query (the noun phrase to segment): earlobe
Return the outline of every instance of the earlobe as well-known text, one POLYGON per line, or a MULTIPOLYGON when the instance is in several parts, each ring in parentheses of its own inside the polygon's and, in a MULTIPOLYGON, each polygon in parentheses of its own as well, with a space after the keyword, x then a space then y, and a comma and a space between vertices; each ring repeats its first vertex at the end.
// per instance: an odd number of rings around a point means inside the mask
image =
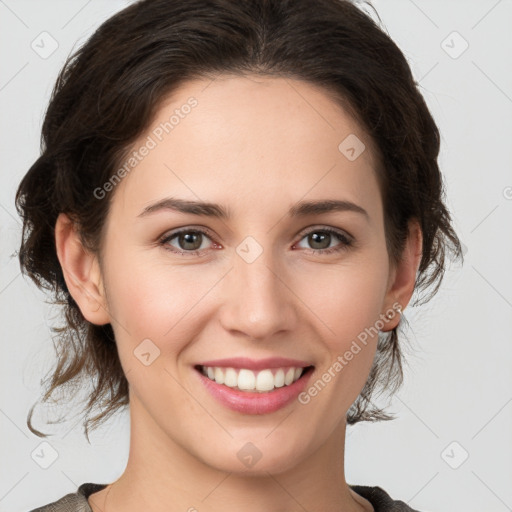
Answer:
MULTIPOLYGON (((402 254, 402 258, 393 271, 393 278, 386 295, 385 302, 389 309, 396 311, 400 310, 403 311, 409 302, 413 294, 416 281, 416 275, 421 261, 423 238, 421 228, 416 218, 409 221, 409 234, 402 254)), ((399 324, 401 314, 393 314, 382 331, 388 331, 393 329, 399 324)))
POLYGON ((57 219, 55 227, 55 241, 57 254, 69 292, 79 307, 85 319, 94 324, 99 325, 110 323, 110 316, 108 312, 100 268, 97 256, 85 249, 82 243, 76 226, 66 214, 61 213, 57 219))

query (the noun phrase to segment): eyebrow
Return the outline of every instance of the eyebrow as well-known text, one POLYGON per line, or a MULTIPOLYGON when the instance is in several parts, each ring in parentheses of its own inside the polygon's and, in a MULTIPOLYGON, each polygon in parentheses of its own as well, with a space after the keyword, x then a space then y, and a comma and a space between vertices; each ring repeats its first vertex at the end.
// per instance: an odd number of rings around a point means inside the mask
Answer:
MULTIPOLYGON (((144 208, 144 209, 137 217, 143 217, 153 213, 165 210, 171 210, 183 213, 216 218, 224 220, 228 220, 231 216, 228 210, 218 204, 207 202, 186 200, 169 197, 156 202, 144 208)), ((310 215, 315 215, 336 212, 350 211, 362 214, 369 220, 369 216, 366 210, 360 206, 350 201, 344 200, 319 200, 317 201, 302 201, 292 206, 288 212, 288 217, 304 217, 310 215)))

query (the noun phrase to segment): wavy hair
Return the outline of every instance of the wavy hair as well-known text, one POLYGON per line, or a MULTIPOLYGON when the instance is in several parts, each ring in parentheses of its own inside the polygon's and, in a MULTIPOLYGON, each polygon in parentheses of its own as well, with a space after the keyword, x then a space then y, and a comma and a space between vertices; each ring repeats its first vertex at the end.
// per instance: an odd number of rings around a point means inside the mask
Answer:
MULTIPOLYGON (((19 258, 21 268, 39 287, 51 291, 54 303, 63 306, 63 326, 53 329, 58 362, 46 381, 43 403, 58 389, 78 389, 88 378, 94 385, 85 408, 85 436, 91 423, 94 428, 129 401, 128 384, 119 360, 111 325, 97 326, 86 321, 67 288, 55 249, 54 229, 58 213, 67 213, 79 227, 85 247, 97 252, 113 192, 104 200, 98 200, 93 191, 108 181, 118 168, 127 149, 150 124, 162 102, 181 85, 194 78, 210 78, 223 73, 239 75, 252 74, 299 79, 321 87, 358 121, 379 154, 378 178, 383 201, 387 251, 392 262, 399 263, 408 233, 408 220, 417 218, 423 234, 423 251, 415 282, 416 305, 426 302, 437 292, 442 280, 448 255, 463 259, 461 245, 444 202, 444 186, 437 160, 440 146, 440 134, 402 52, 370 15, 348 0, 138 0, 103 23, 66 62, 56 81, 42 127, 41 154, 22 179, 16 194, 16 207, 24 222, 19 258)), ((376 355, 365 386, 347 414, 347 423, 395 419, 370 401, 378 390, 394 393, 403 382, 402 351, 398 333, 405 319, 399 325, 379 338, 376 355)), ((48 436, 32 426, 33 405, 26 420, 30 430, 40 437, 48 436)))

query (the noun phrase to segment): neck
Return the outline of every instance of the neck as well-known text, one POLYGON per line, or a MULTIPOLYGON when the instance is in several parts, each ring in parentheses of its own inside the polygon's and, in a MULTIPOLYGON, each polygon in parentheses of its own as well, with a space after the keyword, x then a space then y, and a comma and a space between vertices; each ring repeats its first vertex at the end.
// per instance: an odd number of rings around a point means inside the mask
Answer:
POLYGON ((241 509, 247 512, 290 512, 298 510, 316 510, 353 512, 373 509, 369 503, 350 489, 345 481, 344 466, 345 422, 341 422, 322 446, 312 447, 311 452, 291 466, 284 469, 257 471, 258 463, 249 469, 240 464, 237 471, 222 470, 192 454, 189 447, 184 447, 171 438, 157 426, 133 394, 130 403, 131 428, 129 457, 125 471, 119 479, 105 490, 104 512, 151 510, 155 512, 198 512, 212 512, 220 510, 224 512, 237 512, 241 509))

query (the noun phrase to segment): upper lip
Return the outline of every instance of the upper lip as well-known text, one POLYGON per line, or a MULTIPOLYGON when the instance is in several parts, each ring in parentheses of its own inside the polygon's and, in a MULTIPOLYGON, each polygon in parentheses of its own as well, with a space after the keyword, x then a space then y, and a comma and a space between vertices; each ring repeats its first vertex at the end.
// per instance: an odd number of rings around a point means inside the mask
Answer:
POLYGON ((241 368, 253 370, 260 370, 273 368, 290 367, 295 367, 304 368, 312 365, 310 363, 294 359, 278 357, 274 357, 256 360, 245 357, 236 357, 234 358, 229 358, 205 361, 197 364, 200 366, 213 367, 222 367, 241 368))

